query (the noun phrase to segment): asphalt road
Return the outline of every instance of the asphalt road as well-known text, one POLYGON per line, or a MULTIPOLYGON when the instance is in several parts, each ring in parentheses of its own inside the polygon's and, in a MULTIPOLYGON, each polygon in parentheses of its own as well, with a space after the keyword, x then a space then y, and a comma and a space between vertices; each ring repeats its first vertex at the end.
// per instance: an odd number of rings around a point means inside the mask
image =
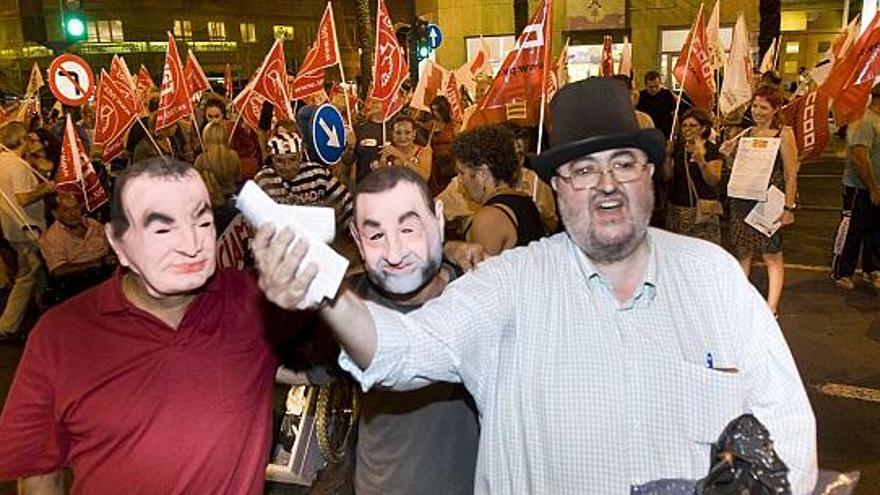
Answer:
MULTIPOLYGON (((786 286, 780 310, 780 322, 801 372, 817 417, 820 466, 827 469, 861 471, 862 479, 857 494, 880 494, 880 322, 880 295, 873 289, 861 284, 853 291, 840 290, 829 280, 828 269, 831 259, 831 245, 839 218, 840 194, 840 175, 843 164, 839 154, 832 152, 818 161, 803 164, 800 175, 801 201, 802 208, 797 214, 796 223, 785 236, 786 286)), ((4 399, 21 350, 21 345, 0 345, 0 400, 4 399)), ((754 270, 753 280, 760 289, 765 285, 763 270, 754 270)), ((0 495, 15 493, 13 484, 0 484, 0 495)))

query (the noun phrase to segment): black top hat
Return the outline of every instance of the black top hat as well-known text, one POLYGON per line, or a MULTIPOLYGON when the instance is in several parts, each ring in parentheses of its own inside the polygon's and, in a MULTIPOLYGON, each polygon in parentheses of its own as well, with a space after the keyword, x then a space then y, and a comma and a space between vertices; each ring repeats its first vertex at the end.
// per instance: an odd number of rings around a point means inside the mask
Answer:
POLYGON ((552 128, 550 132, 548 149, 539 155, 531 154, 529 160, 537 174, 546 182, 550 181, 558 167, 574 159, 604 150, 629 147, 639 148, 646 152, 650 162, 658 166, 665 160, 665 137, 659 129, 640 129, 636 120, 629 89, 619 80, 612 78, 592 78, 566 85, 558 91, 551 102, 552 128))

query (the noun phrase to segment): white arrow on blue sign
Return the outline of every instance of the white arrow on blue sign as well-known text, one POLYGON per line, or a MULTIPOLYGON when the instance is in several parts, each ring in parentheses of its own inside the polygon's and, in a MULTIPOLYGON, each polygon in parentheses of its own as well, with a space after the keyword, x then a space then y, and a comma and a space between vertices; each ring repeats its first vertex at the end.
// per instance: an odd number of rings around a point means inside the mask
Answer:
POLYGON ((428 32, 429 47, 433 50, 437 49, 442 43, 443 36, 441 30, 437 24, 430 23, 427 28, 428 32))
POLYGON ((337 163, 341 158, 345 150, 346 145, 344 124, 340 112, 330 104, 323 104, 313 114, 311 126, 314 148, 320 161, 325 164, 330 165, 337 163))

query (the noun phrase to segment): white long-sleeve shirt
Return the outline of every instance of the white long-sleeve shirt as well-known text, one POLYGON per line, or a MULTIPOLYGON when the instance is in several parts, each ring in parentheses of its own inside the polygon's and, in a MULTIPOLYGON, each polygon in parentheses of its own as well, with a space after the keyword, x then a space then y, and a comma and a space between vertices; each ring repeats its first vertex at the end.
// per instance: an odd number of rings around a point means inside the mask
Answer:
POLYGON ((817 476, 815 420, 792 356, 771 312, 731 256, 716 245, 650 228, 648 235, 650 253, 643 282, 628 303, 618 303, 607 280, 597 273, 582 251, 563 233, 499 255, 450 285, 442 296, 406 316, 372 304, 368 305, 377 328, 377 351, 370 366, 363 372, 343 353, 339 363, 368 388, 376 384, 407 390, 429 380, 463 382, 478 404, 482 426, 475 489, 476 494, 572 494, 579 493, 628 494, 631 486, 662 478, 702 479, 709 471, 711 446, 728 422, 743 413, 752 413, 768 427, 779 455, 788 466, 794 493, 810 493, 817 476))

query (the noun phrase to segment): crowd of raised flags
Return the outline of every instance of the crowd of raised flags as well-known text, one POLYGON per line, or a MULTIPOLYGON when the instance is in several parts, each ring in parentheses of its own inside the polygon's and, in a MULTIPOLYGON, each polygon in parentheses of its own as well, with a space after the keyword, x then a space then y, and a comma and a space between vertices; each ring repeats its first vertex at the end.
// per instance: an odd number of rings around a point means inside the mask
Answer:
MULTIPOLYGON (((542 128, 553 120, 544 110, 557 89, 568 82, 568 41, 556 59, 552 53, 552 0, 542 1, 493 79, 487 44, 482 41, 474 57, 454 70, 427 60, 408 105, 415 109, 429 112, 430 101, 439 94, 448 97, 454 118, 466 127, 509 120, 542 128), (478 81, 492 84, 484 94, 477 90, 478 81)), ((880 19, 876 16, 861 35, 855 18, 833 41, 822 61, 810 72, 811 82, 800 87, 784 111, 797 136, 802 158, 820 153, 829 140, 828 120, 820 117, 832 109, 838 126, 861 118, 880 65, 880 19)), ((294 119, 293 101, 325 101, 336 94, 343 94, 347 121, 352 122, 353 107, 359 102, 349 84, 335 84, 330 96, 325 93, 325 69, 338 67, 341 80, 345 80, 332 6, 329 1, 319 23, 315 42, 311 44, 296 75, 287 74, 282 40, 277 40, 245 87, 233 98, 232 70, 228 63, 223 76, 227 95, 236 110, 236 124, 257 128, 264 102, 271 103, 276 118, 294 119)), ((754 75, 748 31, 743 13, 737 17, 728 54, 720 41, 720 0, 704 21, 704 4, 700 6, 672 73, 692 106, 714 113, 722 120, 743 110, 751 99, 754 75)), ((127 131, 146 113, 145 96, 155 85, 143 64, 133 77, 122 56, 114 56, 108 71, 101 69, 96 95, 96 125, 94 141, 106 163, 123 154, 127 131)), ((386 121, 405 106, 404 83, 410 73, 404 49, 397 39, 392 21, 383 0, 377 0, 375 55, 368 99, 382 101, 386 121)), ((183 119, 195 119, 193 101, 212 87, 192 50, 181 63, 174 37, 169 33, 155 129, 168 127, 183 119)), ((604 36, 599 75, 607 77, 619 74, 633 76, 632 47, 626 38, 616 72, 613 61, 611 36, 604 36)), ((23 102, 8 118, 23 121, 28 114, 40 115, 38 91, 44 84, 40 68, 34 64, 23 102)), ((782 40, 776 39, 763 57, 758 69, 762 72, 775 69, 782 40)), ((89 164, 71 164, 62 170, 88 177, 89 164)), ((65 148, 77 145, 65 135, 65 148)), ((80 153, 68 152, 65 156, 77 157, 80 153)))

